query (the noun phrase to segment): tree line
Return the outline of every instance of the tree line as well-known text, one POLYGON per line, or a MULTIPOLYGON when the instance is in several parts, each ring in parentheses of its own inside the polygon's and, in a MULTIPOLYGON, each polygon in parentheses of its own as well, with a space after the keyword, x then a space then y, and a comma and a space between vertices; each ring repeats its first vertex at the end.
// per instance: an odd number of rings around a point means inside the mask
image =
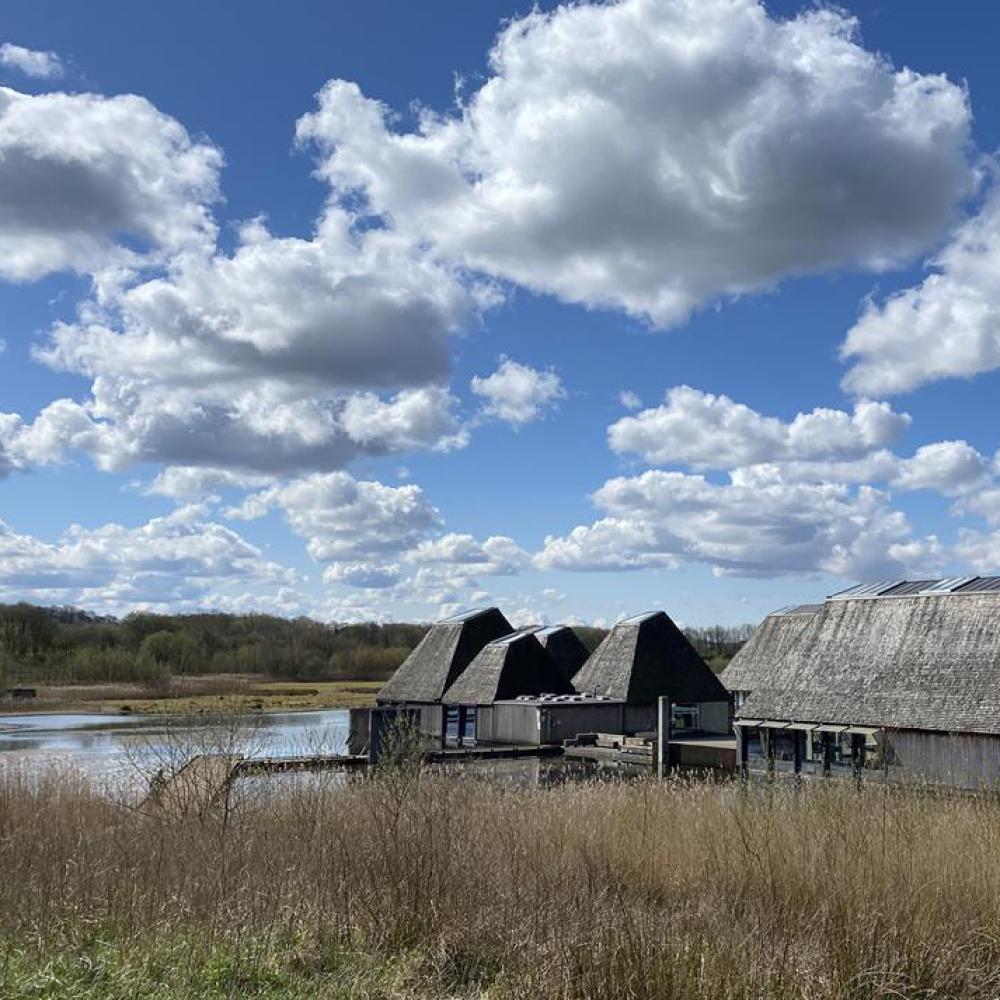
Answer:
POLYGON ((753 634, 755 626, 747 624, 732 626, 685 627, 682 631, 697 651, 716 672, 720 672, 753 634))
POLYGON ((118 619, 67 608, 48 608, 22 603, 0 606, 0 687, 34 683, 149 683, 172 676, 226 673, 255 674, 302 680, 377 679, 388 677, 422 638, 427 626, 408 624, 328 625, 308 618, 286 619, 269 615, 209 613, 170 615, 137 612, 118 619))
MULTIPOLYGON (((170 615, 136 612, 120 619, 64 607, 43 607, 23 603, 0 606, 0 688, 21 684, 151 683, 174 676, 216 674, 258 674, 298 680, 387 679, 426 633, 427 625, 394 623, 326 624, 304 617, 288 619, 268 615, 209 613, 170 615)), ((686 636, 711 666, 720 671, 752 633, 752 626, 685 628, 686 636)), ((579 628, 577 633, 592 650, 606 633, 598 628, 579 628)))

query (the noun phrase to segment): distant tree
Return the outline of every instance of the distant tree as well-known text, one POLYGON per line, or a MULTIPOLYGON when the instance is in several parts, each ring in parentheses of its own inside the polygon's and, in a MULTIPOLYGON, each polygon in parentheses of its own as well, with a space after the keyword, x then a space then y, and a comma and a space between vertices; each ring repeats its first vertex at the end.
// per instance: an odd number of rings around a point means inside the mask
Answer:
POLYGON ((144 666, 156 668, 154 672, 187 673, 192 671, 198 651, 197 644, 189 633, 162 630, 148 634, 142 642, 140 649, 140 661, 144 666))
POLYGON ((18 660, 36 662, 41 660, 53 642, 58 631, 58 625, 54 618, 44 609, 23 603, 11 606, 4 606, 0 615, 0 644, 4 650, 18 660))
POLYGON ((717 625, 705 627, 686 627, 683 631, 696 650, 716 672, 721 672, 754 632, 754 626, 746 624, 735 626, 727 626, 717 625))

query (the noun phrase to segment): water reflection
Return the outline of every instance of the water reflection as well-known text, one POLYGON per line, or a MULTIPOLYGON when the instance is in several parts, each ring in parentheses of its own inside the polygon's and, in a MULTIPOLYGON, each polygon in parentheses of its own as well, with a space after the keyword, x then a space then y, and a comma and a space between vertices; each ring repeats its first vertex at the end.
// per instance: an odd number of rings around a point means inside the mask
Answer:
MULTIPOLYGON (((257 713, 229 718, 64 714, 0 715, 0 769, 15 767, 24 772, 39 775, 51 768, 73 768, 111 794, 132 797, 146 790, 148 780, 159 770, 169 774, 195 754, 237 754, 247 757, 287 757, 346 753, 349 713, 345 710, 257 713)), ((597 779, 627 779, 648 771, 619 765, 612 767, 575 758, 523 758, 453 762, 439 767, 469 779, 499 781, 519 787, 541 787, 597 779)), ((287 789, 305 790, 340 784, 349 777, 343 772, 298 773, 244 777, 234 787, 238 800, 276 794, 287 789)))
POLYGON ((36 770, 59 766, 71 767, 92 778, 106 778, 156 765, 184 754, 222 752, 254 756, 287 757, 305 754, 334 754, 346 752, 349 713, 345 710, 324 710, 311 712, 272 712, 225 720, 209 717, 150 717, 122 715, 45 714, 0 715, 0 767, 14 766, 36 770))

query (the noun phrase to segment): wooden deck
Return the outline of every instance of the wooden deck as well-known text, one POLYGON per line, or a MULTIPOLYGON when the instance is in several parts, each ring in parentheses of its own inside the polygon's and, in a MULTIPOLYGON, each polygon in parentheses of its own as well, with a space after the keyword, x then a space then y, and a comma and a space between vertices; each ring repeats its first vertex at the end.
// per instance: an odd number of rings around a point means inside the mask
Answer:
MULTIPOLYGON (((319 755, 288 757, 256 757, 246 758, 236 755, 200 755, 193 758, 174 775, 155 779, 142 808, 179 817, 199 817, 225 803, 232 783, 239 778, 276 774, 338 770, 357 770, 369 767, 368 757, 360 755, 319 755)), ((485 747, 450 747, 428 750, 423 753, 423 762, 437 764, 479 760, 558 756, 564 752, 560 746, 524 746, 506 745, 485 747)))
MULTIPOLYGON (((671 768, 694 768, 726 771, 736 769, 737 751, 735 738, 720 735, 716 737, 696 736, 669 740, 669 763, 671 768)), ((614 737, 613 741, 600 739, 592 744, 566 747, 565 753, 569 757, 613 764, 630 765, 653 768, 656 764, 656 746, 634 738, 614 737)))
POLYGON ((429 750, 424 753, 424 760, 428 763, 443 763, 478 760, 524 758, 561 756, 564 748, 556 745, 533 746, 532 745, 504 745, 479 746, 471 747, 447 747, 437 750, 429 750))
MULTIPOLYGON (((226 803, 231 785, 237 778, 284 773, 363 769, 369 766, 368 757, 360 755, 320 755, 289 757, 244 757, 236 755, 200 755, 191 760, 175 774, 155 779, 142 807, 175 816, 201 816, 226 803)), ((423 751, 424 763, 440 764, 507 759, 568 756, 572 758, 651 768, 655 763, 655 749, 647 740, 618 737, 610 746, 608 741, 580 746, 544 745, 540 746, 510 745, 435 748, 423 751)), ((735 766, 735 739, 690 738, 670 741, 670 766, 731 769, 735 766)))
POLYGON ((567 746, 564 751, 566 757, 581 760, 585 760, 598 763, 651 768, 655 762, 653 751, 627 750, 613 747, 599 746, 595 744, 583 746, 567 746))
POLYGON ((240 761, 235 765, 233 778, 247 776, 301 771, 306 772, 365 768, 368 764, 367 757, 358 755, 307 755, 305 756, 269 758, 247 758, 240 761))

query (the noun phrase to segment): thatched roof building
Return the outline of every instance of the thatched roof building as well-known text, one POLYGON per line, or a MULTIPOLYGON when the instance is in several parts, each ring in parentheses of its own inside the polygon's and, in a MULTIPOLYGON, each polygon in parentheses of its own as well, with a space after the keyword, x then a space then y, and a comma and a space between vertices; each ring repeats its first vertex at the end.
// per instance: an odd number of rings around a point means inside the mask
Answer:
POLYGON ((536 638, 547 652, 564 680, 571 683, 573 678, 589 657, 590 653, 573 628, 564 624, 538 628, 535 632, 536 638))
POLYGON ((600 695, 630 704, 649 704, 666 695, 676 703, 726 702, 729 694, 683 634, 662 610, 626 619, 616 625, 592 654, 572 681, 577 691, 600 695))
POLYGON ((738 716, 746 718, 961 733, 1000 735, 1000 578, 965 578, 945 581, 891 581, 856 587, 828 599, 824 604, 784 609, 767 618, 721 676, 728 689, 741 695, 738 716))
POLYGON ((442 700, 445 705, 491 705, 495 701, 545 693, 566 694, 573 692, 572 685, 561 674, 535 635, 535 628, 520 630, 486 644, 456 681, 449 687, 442 700))
POLYGON ((420 642, 377 695, 378 703, 438 703, 444 694, 487 643, 512 632, 512 627, 503 614, 495 607, 470 610, 435 623, 420 642))

